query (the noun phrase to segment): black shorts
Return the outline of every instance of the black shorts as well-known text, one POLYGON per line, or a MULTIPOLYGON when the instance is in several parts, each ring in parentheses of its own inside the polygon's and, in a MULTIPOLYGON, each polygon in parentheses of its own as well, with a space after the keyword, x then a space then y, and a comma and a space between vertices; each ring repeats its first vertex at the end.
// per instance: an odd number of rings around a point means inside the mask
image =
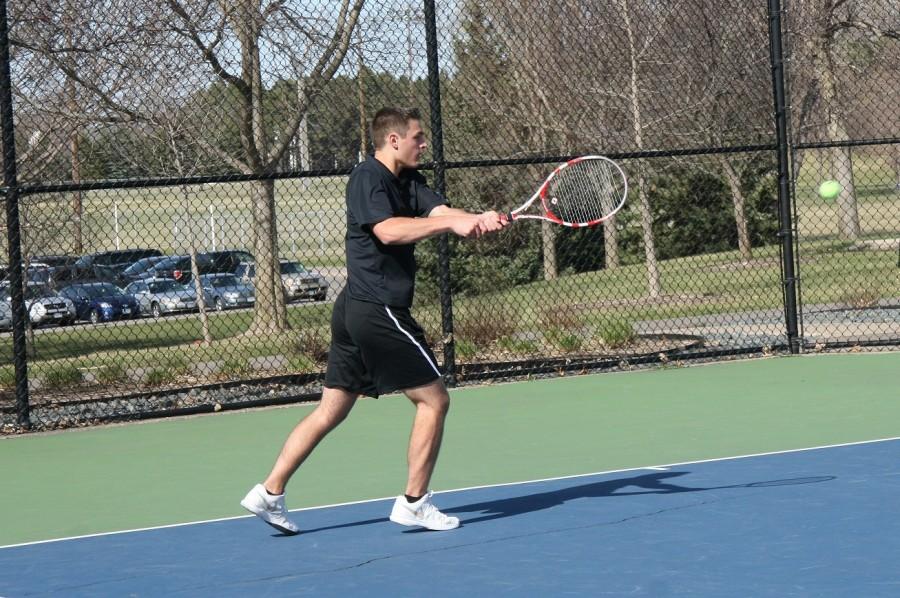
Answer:
POLYGON ((325 387, 338 388, 373 397, 429 384, 441 377, 435 356, 426 342, 423 330, 413 318, 407 308, 394 307, 352 299, 344 289, 339 295, 334 305, 331 323, 332 336, 325 379, 325 387))

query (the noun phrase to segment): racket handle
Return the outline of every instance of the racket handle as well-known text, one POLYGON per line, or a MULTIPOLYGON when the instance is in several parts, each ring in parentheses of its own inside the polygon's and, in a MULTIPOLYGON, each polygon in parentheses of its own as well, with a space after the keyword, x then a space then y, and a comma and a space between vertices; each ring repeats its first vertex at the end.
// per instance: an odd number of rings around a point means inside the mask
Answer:
POLYGON ((515 219, 512 212, 505 212, 507 213, 503 213, 499 214, 501 222, 505 224, 506 223, 510 223, 514 221, 515 219))

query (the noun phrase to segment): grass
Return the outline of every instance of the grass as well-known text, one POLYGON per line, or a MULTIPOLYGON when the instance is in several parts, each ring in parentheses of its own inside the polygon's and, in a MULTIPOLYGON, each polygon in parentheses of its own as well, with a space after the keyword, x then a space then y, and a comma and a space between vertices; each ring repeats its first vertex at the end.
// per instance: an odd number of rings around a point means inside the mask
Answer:
MULTIPOLYGON (((886 237, 897 238, 900 227, 900 173, 896 172, 893 154, 896 150, 893 146, 878 146, 869 148, 853 148, 852 152, 854 185, 856 190, 859 219, 865 237, 870 238, 886 237)), ((804 150, 801 168, 796 181, 795 198, 798 215, 798 231, 806 239, 816 239, 836 235, 838 231, 838 202, 823 200, 816 191, 820 183, 835 176, 831 168, 831 149, 815 150, 804 150)))
MULTIPOLYGON (((626 342, 633 322, 639 321, 765 309, 780 309, 782 297, 777 247, 756 248, 754 262, 742 265, 735 251, 669 260, 660 264, 664 295, 654 301, 646 298, 645 268, 638 265, 561 277, 553 281, 543 281, 476 297, 456 297, 454 301, 456 339, 464 342, 459 355, 464 358, 475 348, 482 351, 502 338, 514 339, 523 333, 532 335, 555 329, 553 342, 562 350, 574 350, 574 340, 565 338, 566 332, 593 325, 599 337, 613 343, 626 342)), ((330 305, 302 304, 287 308, 293 330, 280 335, 246 336, 253 312, 211 313, 210 326, 213 342, 208 346, 200 344, 201 329, 198 317, 145 319, 126 326, 72 327, 43 331, 34 338, 32 369, 45 375, 60 359, 80 367, 109 367, 114 364, 157 364, 164 360, 170 370, 173 358, 185 363, 224 361, 237 354, 246 359, 278 355, 290 356, 305 355, 316 363, 326 351, 330 305)), ((888 251, 846 251, 847 243, 822 241, 804 245, 800 254, 803 298, 805 303, 871 305, 880 298, 900 297, 900 279, 897 275, 896 253, 888 251)), ((423 322, 440 322, 438 305, 416 307, 416 316, 423 322)), ((13 363, 9 350, 0 357, 0 366, 13 363)), ((434 342, 438 337, 433 330, 430 335, 434 342)))

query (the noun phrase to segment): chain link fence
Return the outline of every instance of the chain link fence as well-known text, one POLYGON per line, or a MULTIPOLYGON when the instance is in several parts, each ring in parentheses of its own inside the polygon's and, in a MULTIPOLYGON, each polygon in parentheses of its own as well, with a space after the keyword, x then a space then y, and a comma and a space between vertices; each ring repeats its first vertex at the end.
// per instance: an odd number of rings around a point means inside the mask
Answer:
POLYGON ((348 173, 371 146, 366 123, 382 105, 420 106, 433 152, 425 176, 459 208, 509 210, 526 199, 559 161, 579 155, 601 153, 619 161, 630 179, 628 206, 604 226, 576 231, 527 221, 478 242, 445 237, 420 243, 415 316, 423 323, 451 383, 616 368, 743 354, 898 346, 900 334, 900 15, 888 0, 753 2, 693 0, 671 4, 637 0, 595 2, 362 0, 210 3, 192 0, 146 3, 129 0, 3 1, 1 83, 7 259, 0 303, 0 426, 4 433, 315 398, 328 348, 331 302, 345 283, 344 190, 348 173), (838 194, 818 192, 826 180, 838 194))

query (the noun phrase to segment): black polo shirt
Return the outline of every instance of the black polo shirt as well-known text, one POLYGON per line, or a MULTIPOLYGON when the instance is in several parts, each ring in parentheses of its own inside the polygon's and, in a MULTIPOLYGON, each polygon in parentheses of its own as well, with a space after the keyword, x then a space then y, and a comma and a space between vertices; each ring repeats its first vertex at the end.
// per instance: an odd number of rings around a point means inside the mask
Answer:
POLYGON ((383 245, 371 230, 377 223, 392 217, 426 217, 436 206, 448 204, 446 200, 428 187, 425 178, 417 170, 405 169, 397 176, 371 155, 351 172, 346 191, 347 216, 346 251, 348 274, 347 291, 353 299, 406 308, 412 305, 416 267, 413 243, 401 245, 383 245))

